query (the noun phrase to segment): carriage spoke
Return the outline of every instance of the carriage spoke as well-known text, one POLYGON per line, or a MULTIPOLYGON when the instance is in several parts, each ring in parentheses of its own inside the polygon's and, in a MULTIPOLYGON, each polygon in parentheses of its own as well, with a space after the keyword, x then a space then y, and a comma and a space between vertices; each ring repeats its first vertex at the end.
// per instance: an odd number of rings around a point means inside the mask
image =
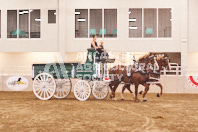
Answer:
POLYGON ((50 78, 46 81, 49 83, 52 79, 53 78, 50 78))
POLYGON ((39 96, 39 94, 42 90, 41 88, 37 93, 39 96))
POLYGON ((44 98, 46 98, 46 95, 45 97, 46 90, 44 90, 44 98))
POLYGON ((47 97, 51 95, 50 94, 48 90, 46 90, 46 93, 47 97))
POLYGON ((35 91, 42 90, 42 88, 38 87, 35 89, 35 91))
POLYGON ((44 81, 42 75, 40 75, 41 81, 43 82, 44 81))
POLYGON ((35 82, 39 83, 40 85, 41 81, 41 80, 37 78, 36 80, 35 78, 35 82))
POLYGON ((43 92, 45 90, 42 90, 40 94, 41 98, 43 94, 43 92))
POLYGON ((50 93, 51 95, 53 92, 53 90, 52 89, 48 89, 48 90, 50 93))
POLYGON ((40 82, 37 81, 36 80, 34 85, 40 85, 40 82))
POLYGON ((46 75, 43 75, 43 81, 47 81, 45 79, 46 75))
POLYGON ((60 90, 60 98, 61 96, 62 90, 61 92, 60 90))

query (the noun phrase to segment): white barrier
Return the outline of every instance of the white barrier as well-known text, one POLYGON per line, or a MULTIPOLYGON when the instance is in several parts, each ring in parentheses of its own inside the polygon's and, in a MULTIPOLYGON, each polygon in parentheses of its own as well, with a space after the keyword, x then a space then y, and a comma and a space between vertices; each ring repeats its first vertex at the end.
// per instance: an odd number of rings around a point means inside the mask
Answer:
MULTIPOLYGON (((187 80, 187 76, 181 75, 181 68, 183 67, 173 64, 171 64, 171 66, 172 70, 164 70, 160 72, 163 74, 160 78, 160 82, 163 86, 163 93, 198 93, 198 88, 195 88, 191 86, 187 80)), ((32 91, 32 71, 31 67, 16 67, 12 66, 14 67, 0 68, 0 91, 12 91, 7 87, 6 82, 10 76, 19 75, 24 77, 28 79, 29 84, 28 88, 23 91, 32 91)), ((150 87, 149 93, 158 93, 160 92, 160 88, 158 86, 154 85, 151 84, 150 87)), ((120 84, 117 90, 117 92, 121 92, 123 85, 124 84, 120 84)), ((139 91, 141 91, 144 87, 140 85, 139 87, 139 91)), ((131 85, 131 90, 134 91, 134 87, 135 86, 131 85)), ((76 80, 72 80, 73 85, 75 81, 76 80)), ((194 73, 192 70, 190 71, 194 73)), ((128 92, 127 88, 126 91, 127 92, 128 92)), ((194 71, 197 72, 198 70, 194 71)), ((194 68, 196 68, 198 69, 197 67, 194 68)))
POLYGON ((31 67, 27 66, 12 66, 8 67, 0 68, 0 91, 12 91, 7 87, 6 83, 8 79, 9 78, 13 76, 22 76, 26 78, 28 80, 29 84, 28 87, 23 91, 32 91, 32 81, 31 77, 32 77, 31 75, 32 71, 31 67))

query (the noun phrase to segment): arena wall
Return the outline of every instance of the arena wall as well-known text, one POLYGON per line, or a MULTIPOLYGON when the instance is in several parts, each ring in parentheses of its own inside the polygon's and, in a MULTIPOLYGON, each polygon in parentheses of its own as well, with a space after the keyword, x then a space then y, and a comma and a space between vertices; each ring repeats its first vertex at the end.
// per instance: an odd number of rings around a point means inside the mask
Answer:
MULTIPOLYGON (((197 94, 198 92, 198 88, 195 88, 190 85, 187 80, 187 76, 161 76, 160 81, 163 86, 163 93, 186 93, 197 94)), ((10 76, 0 76, 0 85, 1 91, 12 91, 7 87, 6 82, 9 77, 12 77, 10 76)), ((149 93, 160 93, 160 88, 158 86, 154 85, 150 85, 150 88, 149 93)), ((24 91, 32 91, 32 76, 22 76, 28 79, 29 85, 24 91)), ((120 84, 117 90, 117 92, 121 92, 122 90, 123 84, 120 84)), ((144 90, 144 88, 141 84, 139 87, 139 91, 144 90)), ((135 90, 134 85, 131 85, 131 90, 133 91, 135 90)), ((76 80, 77 79, 72 79, 72 84, 74 84, 75 84, 76 80)), ((126 90, 124 91, 127 93, 130 91, 126 90)), ((72 90, 73 92, 73 87, 72 90)), ((73 86, 75 85, 71 85, 73 86)))
POLYGON ((198 39, 198 33, 197 35, 198 28, 197 24, 198 18, 197 14, 198 10, 198 1, 196 0, 189 0, 189 14, 188 12, 189 18, 188 17, 189 21, 189 25, 188 23, 189 33, 188 35, 189 39, 189 44, 188 46, 189 52, 196 52, 198 51, 198 47, 197 45, 198 41, 197 37, 198 39))

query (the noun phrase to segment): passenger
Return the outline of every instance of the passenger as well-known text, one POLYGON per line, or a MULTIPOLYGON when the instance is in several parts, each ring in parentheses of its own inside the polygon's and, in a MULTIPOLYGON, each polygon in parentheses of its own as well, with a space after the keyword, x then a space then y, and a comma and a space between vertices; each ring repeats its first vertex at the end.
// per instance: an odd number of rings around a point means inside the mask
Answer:
POLYGON ((103 45, 104 43, 105 42, 101 41, 101 45, 100 46, 101 50, 106 54, 104 55, 108 57, 109 56, 107 51, 105 50, 103 45))

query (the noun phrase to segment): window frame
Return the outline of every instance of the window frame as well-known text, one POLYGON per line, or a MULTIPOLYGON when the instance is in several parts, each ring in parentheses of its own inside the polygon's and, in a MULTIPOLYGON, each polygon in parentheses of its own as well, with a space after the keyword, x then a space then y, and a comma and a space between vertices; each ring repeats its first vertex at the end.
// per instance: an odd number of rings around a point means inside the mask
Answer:
MULTIPOLYGON (((90 34, 90 10, 93 9, 101 9, 102 11, 102 29, 104 29, 104 10, 107 9, 116 9, 117 11, 117 24, 118 22, 118 9, 116 8, 75 8, 74 11, 75 14, 75 10, 86 9, 88 10, 88 37, 84 38, 76 38, 75 36, 75 32, 74 33, 73 35, 75 40, 89 40, 93 37, 90 37, 89 32, 90 34)), ((110 38, 109 36, 109 38, 105 37, 104 36, 104 31, 102 34, 102 37, 98 38, 100 41, 100 39, 105 40, 117 40, 118 38, 118 34, 120 33, 117 32, 117 36, 115 37, 110 38)), ((75 15, 74 17, 74 24, 75 24, 75 15)), ((74 26, 74 30, 72 31, 76 31, 75 30, 75 25, 74 26)), ((117 26, 117 30, 118 30, 118 25, 115 26, 117 26)))
POLYGON ((157 28, 158 34, 157 33, 158 37, 159 38, 172 38, 173 36, 173 31, 172 33, 173 29, 173 18, 172 20, 173 14, 171 6, 170 8, 166 7, 167 8, 157 8, 157 14, 158 12, 157 16, 157 20, 158 24, 157 22, 158 26, 157 25, 158 30, 157 28), (171 11, 170 10, 171 14, 171 20, 172 18, 171 23, 171 37, 159 37, 159 9, 170 9, 171 11))
MULTIPOLYGON (((19 40, 17 39, 22 40, 29 40, 27 39, 35 40, 33 39, 37 40, 41 39, 42 25, 41 27, 42 23, 42 18, 41 20, 42 16, 41 13, 42 15, 42 10, 40 9, 24 8, 19 8, 21 9, 7 9, 6 11, 6 15, 8 18, 8 11, 11 10, 16 10, 17 12, 17 30, 18 32, 19 26, 19 11, 22 10, 28 10, 29 11, 29 15, 28 20, 29 20, 28 24, 29 24, 29 29, 28 27, 29 34, 28 38, 21 38, 19 37, 19 33, 17 32, 17 37, 15 38, 10 38, 6 37, 6 39, 11 40, 17 40, 15 39, 19 40), (31 25, 30 24, 31 24, 30 20, 31 14, 30 10, 39 10, 40 12, 40 20, 41 18, 40 25, 40 37, 38 38, 32 38, 30 37, 30 33, 31 29, 30 31, 31 25)), ((7 19, 6 22, 8 23, 7 19)), ((6 36, 8 35, 7 33, 6 36)))
MULTIPOLYGON (((171 7, 165 7, 155 8, 151 7, 153 8, 129 8, 128 11, 128 13, 130 9, 142 9, 142 37, 136 37, 132 38, 134 37, 129 37, 129 21, 128 24, 128 28, 127 26, 128 32, 127 31, 128 37, 128 39, 131 40, 143 40, 141 39, 148 40, 173 40, 173 20, 172 18, 171 29, 171 37, 161 37, 157 36, 160 34, 158 34, 159 24, 158 25, 159 21, 159 9, 171 9, 171 19, 173 16, 173 8, 171 7), (156 27, 157 29, 156 33, 156 37, 144 37, 144 31, 145 33, 144 24, 144 9, 155 9, 157 10, 156 14, 157 12, 157 23, 156 27)), ((129 18, 129 13, 128 15, 128 20, 129 18)))
POLYGON ((116 37, 105 37, 104 33, 104 31, 102 35, 104 36, 101 38, 106 39, 117 39, 118 37, 118 9, 116 8, 104 8, 103 11, 103 29, 105 28, 104 24, 105 26, 105 21, 104 17, 105 17, 104 11, 107 10, 116 10, 116 16, 117 14, 116 20, 117 22, 116 27, 117 33, 116 37))
POLYGON ((90 13, 89 8, 77 8, 79 9, 74 9, 74 38, 77 39, 79 39, 84 40, 82 39, 86 40, 89 39, 89 11, 90 13), (87 29, 88 27, 88 34, 86 38, 82 38, 84 37, 80 38, 81 37, 78 38, 75 36, 76 25, 75 12, 77 10, 88 10, 88 14, 87 19, 88 17, 88 22, 87 27, 88 25, 87 29))

